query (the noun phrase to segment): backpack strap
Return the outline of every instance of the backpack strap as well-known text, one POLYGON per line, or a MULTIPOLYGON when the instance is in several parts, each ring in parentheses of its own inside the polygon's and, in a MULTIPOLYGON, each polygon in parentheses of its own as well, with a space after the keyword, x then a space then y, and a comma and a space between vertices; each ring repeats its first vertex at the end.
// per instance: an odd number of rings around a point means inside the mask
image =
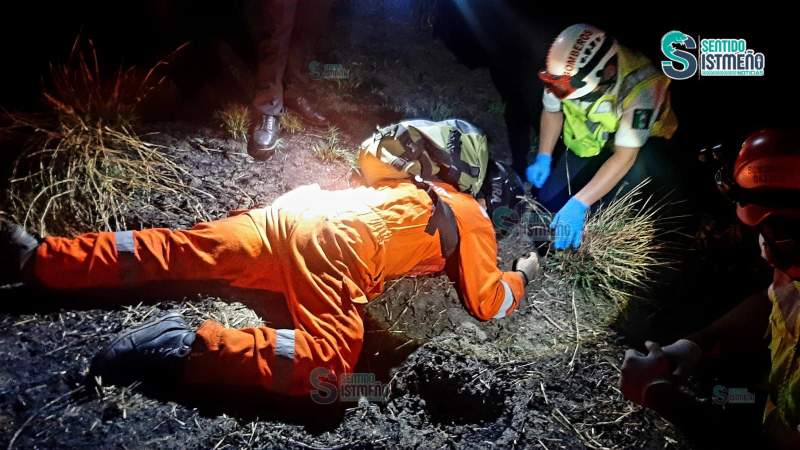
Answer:
POLYGON ((452 128, 448 136, 445 149, 442 149, 422 138, 417 145, 423 145, 424 149, 433 159, 439 163, 440 172, 438 176, 444 181, 458 188, 461 175, 463 172, 476 179, 480 174, 480 168, 472 166, 461 159, 461 150, 462 152, 461 138, 462 134, 460 130, 452 128))
POLYGON ((458 247, 460 240, 459 232, 457 226, 455 214, 450 206, 441 199, 440 195, 436 192, 435 187, 431 182, 424 180, 420 176, 415 176, 412 180, 416 187, 427 192, 433 203, 433 212, 424 231, 430 235, 434 235, 437 230, 439 231, 441 254, 446 260, 453 254, 458 247))

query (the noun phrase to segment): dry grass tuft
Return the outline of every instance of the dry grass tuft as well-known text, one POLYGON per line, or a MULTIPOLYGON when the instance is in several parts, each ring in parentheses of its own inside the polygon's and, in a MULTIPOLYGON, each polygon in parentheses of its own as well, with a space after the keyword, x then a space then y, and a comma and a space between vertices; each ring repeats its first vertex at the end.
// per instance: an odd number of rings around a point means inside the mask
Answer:
POLYGON ((251 113, 249 107, 241 104, 232 103, 227 105, 221 110, 218 111, 214 114, 220 123, 220 127, 224 129, 226 133, 230 138, 240 142, 246 142, 251 122, 251 113))
POLYGON ((295 134, 301 132, 305 130, 304 124, 302 120, 299 116, 295 114, 290 112, 286 112, 280 116, 280 123, 281 129, 291 134, 295 134))
MULTIPOLYGON (((650 197, 643 197, 643 189, 649 182, 649 178, 591 214, 587 220, 581 247, 576 251, 565 251, 551 252, 544 265, 549 271, 559 274, 586 298, 624 308, 628 301, 652 285, 656 270, 670 266, 673 262, 668 256, 670 250, 665 243, 664 235, 676 232, 674 224, 677 217, 665 216, 665 208, 671 204, 664 199, 657 201, 650 197)), ((530 203, 542 223, 549 223, 553 216, 539 205, 530 203)))
POLYGON ((341 133, 337 127, 331 126, 322 137, 322 141, 312 146, 312 152, 317 158, 324 162, 332 162, 339 161, 347 163, 354 167, 355 163, 355 153, 344 146, 341 139, 341 133))
POLYGON ((157 195, 181 198, 189 192, 182 180, 184 170, 155 146, 145 142, 133 131, 139 104, 165 80, 157 74, 166 61, 161 61, 144 73, 134 68, 116 70, 109 78, 101 71, 93 44, 89 40, 84 47, 77 38, 70 56, 64 64, 51 64, 48 82, 43 93, 46 110, 42 115, 8 114, 12 130, 25 133, 26 144, 15 162, 6 197, 6 208, 11 216, 29 229, 44 235, 49 233, 70 234, 93 230, 118 230, 126 228, 125 218, 136 201, 147 201, 157 195))

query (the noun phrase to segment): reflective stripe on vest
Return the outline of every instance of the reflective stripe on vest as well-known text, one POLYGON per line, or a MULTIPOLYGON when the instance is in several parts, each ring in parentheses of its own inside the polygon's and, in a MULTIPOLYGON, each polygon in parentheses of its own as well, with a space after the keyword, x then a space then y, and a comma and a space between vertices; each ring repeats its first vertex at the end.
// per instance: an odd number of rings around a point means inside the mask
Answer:
POLYGON ((648 64, 637 69, 632 72, 627 76, 623 80, 618 94, 619 98, 623 99, 623 104, 630 99, 627 98, 637 86, 644 82, 648 81, 659 74, 654 67, 648 64))

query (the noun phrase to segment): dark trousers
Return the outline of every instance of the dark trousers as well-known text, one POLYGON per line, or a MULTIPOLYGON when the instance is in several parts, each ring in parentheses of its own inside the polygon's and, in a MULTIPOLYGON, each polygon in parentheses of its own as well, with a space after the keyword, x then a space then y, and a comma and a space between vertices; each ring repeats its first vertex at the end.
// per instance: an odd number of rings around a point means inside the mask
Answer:
MULTIPOLYGON (((613 150, 607 148, 594 157, 583 158, 564 148, 554 162, 550 176, 537 194, 537 198, 549 211, 556 212, 574 195, 584 187, 594 176, 602 165, 612 154, 613 150)), ((640 150, 634 164, 617 186, 613 189, 599 202, 592 206, 598 207, 601 203, 608 203, 617 195, 625 193, 648 177, 653 178, 645 193, 667 192, 674 189, 680 191, 680 180, 669 152, 674 151, 667 140, 660 138, 650 138, 640 150)))
POLYGON ((308 81, 306 71, 314 49, 324 31, 330 10, 331 0, 263 0, 250 2, 249 9, 250 28, 256 43, 258 62, 255 94, 252 105, 260 112, 267 115, 280 115, 283 111, 285 98, 302 95, 304 88, 308 81))

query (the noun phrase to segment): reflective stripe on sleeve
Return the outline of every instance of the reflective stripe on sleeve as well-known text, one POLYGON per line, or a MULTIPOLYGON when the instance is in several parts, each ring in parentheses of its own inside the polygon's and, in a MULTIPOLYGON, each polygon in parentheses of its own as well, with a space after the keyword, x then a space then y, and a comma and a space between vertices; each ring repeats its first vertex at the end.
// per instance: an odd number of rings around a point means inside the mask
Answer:
POLYGON ((139 272, 135 254, 135 244, 133 235, 133 231, 121 231, 113 233, 118 257, 118 263, 120 274, 120 282, 124 285, 132 285, 137 281, 136 276, 139 272))
POLYGON ((295 330, 291 329, 276 329, 276 336, 275 355, 292 360, 294 360, 295 354, 295 330))
POLYGON ((501 318, 505 317, 508 313, 513 304, 514 300, 513 294, 511 288, 505 280, 500 280, 502 285, 504 289, 504 297, 503 302, 497 314, 492 318, 501 318))
POLYGON ((135 247, 134 246, 133 231, 121 231, 114 233, 115 240, 117 252, 120 254, 125 253, 134 254, 135 247))

